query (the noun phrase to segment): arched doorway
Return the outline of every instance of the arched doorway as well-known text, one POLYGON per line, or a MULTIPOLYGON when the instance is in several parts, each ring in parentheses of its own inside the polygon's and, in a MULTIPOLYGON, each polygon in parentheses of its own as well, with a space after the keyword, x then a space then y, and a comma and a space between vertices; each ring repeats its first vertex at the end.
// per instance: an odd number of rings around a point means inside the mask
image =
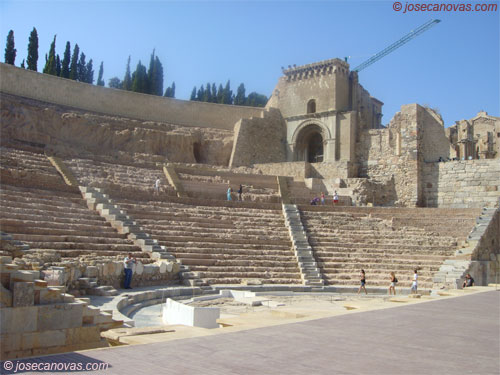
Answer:
POLYGON ((311 163, 322 162, 324 158, 324 139, 321 127, 315 124, 311 124, 302 129, 298 135, 297 139, 296 150, 296 161, 306 161, 311 163))

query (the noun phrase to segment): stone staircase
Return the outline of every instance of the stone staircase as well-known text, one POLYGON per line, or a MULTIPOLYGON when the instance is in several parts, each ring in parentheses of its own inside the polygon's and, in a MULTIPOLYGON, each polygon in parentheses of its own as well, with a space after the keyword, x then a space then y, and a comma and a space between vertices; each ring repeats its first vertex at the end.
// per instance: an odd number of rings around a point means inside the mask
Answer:
POLYGON ((296 205, 287 204, 283 204, 283 214, 285 218, 285 224, 289 231, 295 253, 301 273, 304 284, 313 287, 320 288, 324 286, 324 282, 322 279, 321 275, 314 258, 312 249, 309 244, 307 236, 301 220, 300 213, 296 205))
POLYGON ((297 284, 301 282, 301 277, 286 228, 280 211, 272 210, 213 206, 193 206, 188 198, 185 203, 177 203, 161 201, 141 201, 120 199, 117 203, 124 208, 150 233, 193 273, 185 272, 184 278, 198 277, 208 285, 221 284, 262 283, 267 284, 297 284))
MULTIPOLYGON (((174 262, 178 262, 175 256, 170 252, 148 233, 130 216, 119 205, 115 204, 103 190, 99 188, 85 187, 79 186, 83 196, 87 201, 89 208, 94 209, 112 225, 117 231, 126 235, 135 245, 140 247, 142 251, 147 253, 155 260, 165 259, 174 262)), ((209 286, 200 279, 197 274, 191 271, 188 266, 180 265, 180 277, 186 285, 201 287, 207 293, 212 290, 209 286)))
MULTIPOLYGON (((327 285, 358 285, 360 268, 366 270, 367 286, 388 286, 389 272, 394 271, 399 281, 398 287, 410 287, 413 269, 419 269, 419 284, 421 288, 431 288, 433 284, 433 277, 443 262, 452 257, 459 246, 463 245, 463 239, 470 230, 473 222, 473 213, 465 211, 464 216, 469 215, 469 226, 462 227, 462 236, 445 235, 446 230, 432 231, 415 226, 392 225, 392 213, 398 214, 398 209, 368 208, 348 208, 328 211, 324 209, 319 211, 303 206, 301 213, 308 237, 320 270, 327 285)), ((444 223, 447 218, 456 216, 460 211, 451 212, 435 210, 427 213, 424 209, 408 209, 408 214, 413 217, 431 215, 444 223)))
POLYGON ((49 161, 60 174, 66 184, 70 186, 78 186, 78 183, 76 179, 71 172, 62 161, 60 158, 53 156, 46 155, 49 161))
POLYGON ((454 289, 462 288, 461 287, 466 275, 470 271, 473 261, 472 257, 478 244, 488 228, 498 208, 483 208, 467 238, 465 247, 456 251, 453 257, 445 260, 433 277, 433 281, 436 286, 443 286, 454 289))

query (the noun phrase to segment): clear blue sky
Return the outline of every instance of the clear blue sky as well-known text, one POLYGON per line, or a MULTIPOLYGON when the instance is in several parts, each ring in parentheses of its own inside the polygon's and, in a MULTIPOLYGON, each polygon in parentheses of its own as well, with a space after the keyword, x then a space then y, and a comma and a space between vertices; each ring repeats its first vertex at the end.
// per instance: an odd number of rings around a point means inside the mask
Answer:
MULTIPOLYGON (((391 54, 359 73, 361 83, 371 94, 385 103, 383 123, 387 124, 402 104, 415 103, 426 104, 439 109, 448 127, 455 121, 473 117, 480 109, 500 117, 499 12, 397 12, 393 10, 393 1, 98 1, 44 1, 0 0, 0 37, 4 47, 9 29, 14 30, 17 51, 16 66, 26 57, 29 33, 35 25, 39 36, 39 52, 38 71, 42 70, 52 38, 57 33, 56 50, 62 57, 66 42, 77 43, 86 56, 93 59, 96 79, 99 63, 104 60, 104 77, 106 84, 111 77, 123 78, 127 59, 130 54, 132 70, 140 59, 147 66, 153 47, 163 64, 165 73, 165 87, 176 81, 176 98, 188 99, 193 87, 208 82, 225 83, 229 78, 234 92, 239 83, 245 83, 247 95, 252 91, 270 95, 281 74, 280 66, 299 65, 337 57, 351 56, 350 65, 354 67, 430 19, 439 18, 442 22, 391 54)), ((471 4, 500 2, 494 1, 471 0, 471 4)))

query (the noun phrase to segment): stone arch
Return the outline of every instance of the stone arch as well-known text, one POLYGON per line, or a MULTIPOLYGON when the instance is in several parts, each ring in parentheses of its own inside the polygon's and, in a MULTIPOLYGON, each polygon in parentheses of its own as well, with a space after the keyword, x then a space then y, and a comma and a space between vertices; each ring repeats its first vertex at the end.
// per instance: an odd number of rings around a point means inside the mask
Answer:
POLYGON ((296 130, 292 138, 294 147, 294 160, 299 161, 306 161, 311 163, 322 162, 325 158, 325 140, 330 138, 330 133, 329 129, 318 121, 309 120, 301 124, 296 130))
POLYGON ((316 100, 314 99, 310 99, 307 104, 307 114, 316 113, 316 100))

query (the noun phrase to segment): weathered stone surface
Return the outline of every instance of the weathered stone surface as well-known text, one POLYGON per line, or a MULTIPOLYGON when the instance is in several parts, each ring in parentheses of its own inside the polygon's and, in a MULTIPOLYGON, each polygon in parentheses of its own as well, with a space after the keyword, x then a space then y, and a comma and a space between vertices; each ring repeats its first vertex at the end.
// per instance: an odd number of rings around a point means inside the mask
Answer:
POLYGON ((35 332, 38 328, 37 322, 38 306, 27 306, 29 307, 7 308, 0 308, 0 333, 5 334, 28 332, 35 332))
POLYGON ((12 307, 12 292, 4 287, 1 283, 0 285, 0 307, 12 307))
POLYGON ((34 282, 13 282, 12 301, 12 307, 19 307, 30 306, 34 305, 34 282))
POLYGON ((40 331, 60 329, 80 327, 82 324, 83 311, 84 305, 80 303, 69 303, 63 304, 59 303, 54 305, 42 305, 38 306, 39 311, 38 314, 38 330, 40 331))

